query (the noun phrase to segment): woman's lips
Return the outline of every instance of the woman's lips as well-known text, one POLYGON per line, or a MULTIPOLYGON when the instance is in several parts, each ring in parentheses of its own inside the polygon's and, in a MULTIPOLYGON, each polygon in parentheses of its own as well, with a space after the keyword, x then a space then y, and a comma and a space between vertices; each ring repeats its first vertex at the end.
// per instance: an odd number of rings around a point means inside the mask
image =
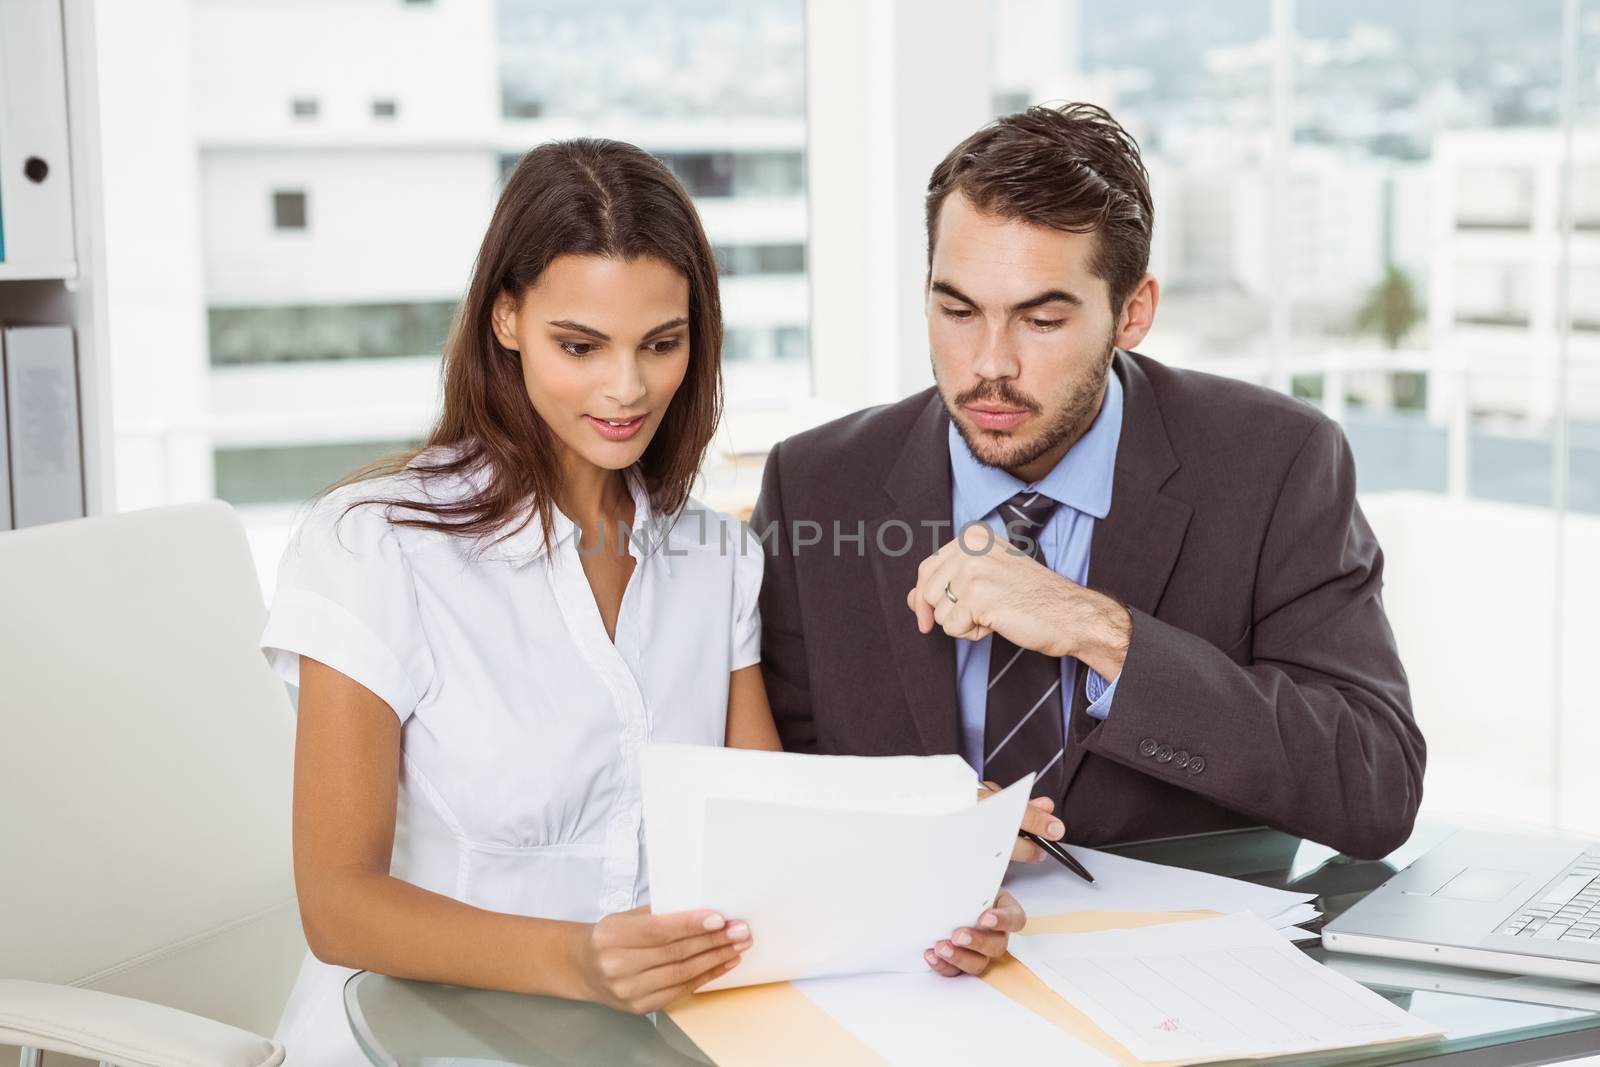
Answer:
POLYGON ((995 431, 1005 431, 1013 429, 1028 417, 1030 412, 1020 409, 981 408, 969 406, 964 409, 969 418, 981 429, 995 431))
POLYGON ((610 441, 625 441, 636 435, 645 423, 646 415, 635 416, 627 420, 607 420, 585 415, 584 417, 601 436, 610 441))

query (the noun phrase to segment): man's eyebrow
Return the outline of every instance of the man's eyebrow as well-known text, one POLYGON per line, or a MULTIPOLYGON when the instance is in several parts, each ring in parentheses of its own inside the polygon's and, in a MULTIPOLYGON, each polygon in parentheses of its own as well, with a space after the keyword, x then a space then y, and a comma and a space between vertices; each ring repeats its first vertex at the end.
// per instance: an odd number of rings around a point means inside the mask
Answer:
POLYGON ((1061 302, 1080 308, 1084 302, 1077 296, 1069 292, 1058 289, 1050 289, 1029 299, 1013 305, 1010 309, 1012 313, 1028 310, 1052 303, 1061 302))
POLYGON ((938 292, 974 307, 978 306, 977 302, 963 293, 952 285, 943 281, 935 281, 930 284, 933 291, 938 292))
MULTIPOLYGON (((1010 313, 1025 311, 1056 302, 1062 302, 1080 308, 1083 304, 1082 299, 1074 294, 1060 289, 1051 289, 1013 305, 1008 309, 1010 313)), ((954 286, 942 281, 934 281, 929 288, 973 307, 979 306, 978 302, 967 296, 954 286)))

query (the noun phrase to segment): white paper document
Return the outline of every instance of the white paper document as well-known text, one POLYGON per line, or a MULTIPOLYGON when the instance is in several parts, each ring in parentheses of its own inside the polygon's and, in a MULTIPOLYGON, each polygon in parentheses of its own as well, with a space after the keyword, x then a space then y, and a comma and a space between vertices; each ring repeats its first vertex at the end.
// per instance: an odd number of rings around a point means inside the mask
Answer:
POLYGON ((974 1067, 979 1064, 1047 1064, 1051 1067, 1114 1067, 1116 1061, 1041 1018, 982 981, 946 978, 927 970, 916 974, 882 974, 795 982, 796 987, 892 1067, 974 1067))
POLYGON ((662 913, 708 908, 750 923, 753 944, 737 968, 703 988, 709 990, 815 976, 924 970, 923 951, 961 926, 975 923, 999 888, 1031 789, 1031 776, 979 803, 974 773, 959 757, 826 757, 675 745, 648 745, 642 760, 642 791, 652 910, 662 913))
POLYGON ((1314 899, 1314 894, 1285 891, 1222 876, 1137 860, 1074 845, 1069 849, 1095 877, 1095 884, 1086 883, 1050 860, 1040 864, 1012 866, 1005 883, 1031 917, 1076 911, 1149 912, 1211 910, 1226 914, 1248 910, 1275 927, 1292 926, 1317 916, 1315 908, 1298 908, 1314 899))
POLYGON ((1138 928, 1075 934, 1012 937, 1011 952, 1054 991, 1072 1003, 1140 1060, 1153 1061, 1260 1057, 1430 1036, 1440 1032, 1348 978, 1312 960, 1256 915, 1242 914, 1138 928))

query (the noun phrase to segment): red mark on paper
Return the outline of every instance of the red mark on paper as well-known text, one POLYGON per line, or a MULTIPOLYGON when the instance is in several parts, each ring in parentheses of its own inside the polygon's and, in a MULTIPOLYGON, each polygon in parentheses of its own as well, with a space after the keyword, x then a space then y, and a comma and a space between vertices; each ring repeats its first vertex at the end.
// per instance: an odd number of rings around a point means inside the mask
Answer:
POLYGON ((1174 1032, 1180 1029, 1179 1021, 1173 1017, 1168 1017, 1156 1026, 1156 1029, 1166 1032, 1174 1032))

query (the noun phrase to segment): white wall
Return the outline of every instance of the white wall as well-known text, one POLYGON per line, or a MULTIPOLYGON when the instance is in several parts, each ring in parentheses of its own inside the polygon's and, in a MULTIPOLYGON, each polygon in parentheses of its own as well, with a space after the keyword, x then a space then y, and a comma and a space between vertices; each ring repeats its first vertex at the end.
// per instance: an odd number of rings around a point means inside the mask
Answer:
POLYGON ((256 306, 456 299, 464 290, 498 191, 498 155, 486 149, 373 148, 344 151, 332 149, 206 150, 201 179, 207 300, 212 306, 256 306), (301 231, 274 229, 272 193, 276 190, 303 190, 307 195, 308 229, 301 231))
POLYGON ((812 362, 817 397, 846 409, 898 398, 931 383, 923 295, 927 265, 922 203, 929 175, 946 152, 990 119, 992 14, 989 4, 970 0, 812 0, 806 6, 807 50, 812 59, 807 82, 808 186, 811 208, 812 362))
POLYGON ((1600 835, 1600 776, 1591 764, 1600 750, 1600 687, 1594 686, 1591 668, 1600 633, 1600 516, 1569 516, 1566 522, 1565 609, 1562 622, 1565 682, 1560 751, 1556 753, 1556 708, 1552 669, 1555 519, 1549 510, 1420 494, 1369 495, 1361 502, 1386 553, 1385 603, 1411 682, 1414 705, 1429 748, 1424 804, 1431 809, 1497 814, 1537 822, 1549 822, 1558 788, 1562 823, 1573 829, 1600 835))
POLYGON ((199 420, 206 410, 206 349, 200 257, 199 192, 187 49, 191 26, 188 0, 150 0, 136 4, 101 2, 95 9, 95 57, 99 115, 102 279, 106 311, 106 365, 109 369, 116 462, 116 507, 125 510, 182 500, 205 499, 212 494, 211 447, 199 420))

